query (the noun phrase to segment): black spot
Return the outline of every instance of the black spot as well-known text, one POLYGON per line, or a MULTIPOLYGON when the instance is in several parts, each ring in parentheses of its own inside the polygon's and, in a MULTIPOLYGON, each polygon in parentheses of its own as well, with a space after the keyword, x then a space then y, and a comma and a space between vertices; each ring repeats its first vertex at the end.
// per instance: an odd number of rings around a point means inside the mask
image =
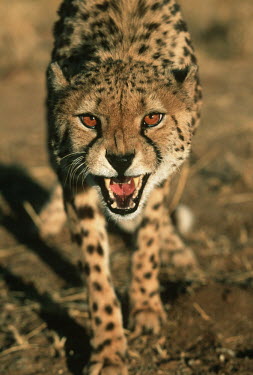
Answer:
POLYGON ((144 88, 138 87, 137 86, 136 91, 140 93, 145 93, 146 91, 144 88))
POLYGON ((94 302, 92 306, 93 311, 96 312, 98 311, 98 304, 94 302))
POLYGON ((150 37, 151 33, 149 32, 148 32, 144 34, 140 37, 140 40, 148 40, 150 37))
POLYGON ((147 106, 146 105, 145 99, 142 97, 140 100, 140 102, 142 106, 143 107, 147 106))
POLYGON ((115 324, 112 322, 111 322, 107 324, 105 328, 106 331, 111 331, 115 328, 115 324))
POLYGON ((144 44, 139 48, 138 53, 138 54, 142 54, 146 52, 144 51, 146 51, 150 48, 146 45, 144 44))
POLYGON ((184 47, 183 50, 184 56, 189 56, 190 54, 190 50, 186 47, 184 47))
POLYGON ((109 6, 109 2, 108 1, 104 1, 104 3, 100 4, 98 4, 96 5, 97 9, 98 9, 103 12, 107 10, 109 6))
POLYGON ((89 233, 89 231, 83 228, 82 227, 81 232, 82 237, 88 237, 89 233))
POLYGON ((162 60, 164 65, 167 65, 172 63, 172 61, 168 59, 164 59, 162 60))
POLYGON ((152 238, 148 240, 146 245, 149 246, 151 246, 153 244, 154 240, 153 238, 152 238))
POLYGON ((152 275, 152 273, 150 272, 148 272, 144 274, 144 278, 149 279, 151 279, 152 275))
POLYGON ((88 276, 90 275, 90 267, 88 263, 85 264, 83 269, 85 274, 88 276))
POLYGON ((100 353, 104 348, 105 347, 111 345, 112 340, 111 339, 107 339, 95 348, 94 349, 94 353, 100 353))
POLYGON ((71 238, 74 243, 77 243, 78 246, 81 246, 82 244, 83 238, 82 240, 82 235, 80 234, 73 234, 72 233, 71 238))
POLYGON ((171 117, 173 121, 175 124, 176 126, 178 123, 178 122, 174 115, 171 116, 171 117))
POLYGON ((191 54, 191 60, 193 64, 196 64, 197 63, 197 59, 195 55, 193 54, 191 54))
POLYGON ((83 219, 89 218, 90 219, 94 218, 94 212, 93 208, 87 205, 83 205, 85 206, 82 206, 77 209, 77 213, 80 218, 83 219))
POLYGON ((106 313, 110 315, 112 314, 113 310, 112 306, 110 305, 106 305, 105 308, 106 313))
POLYGON ((150 30, 148 31, 153 31, 157 30, 160 26, 160 25, 161 24, 157 23, 151 22, 153 23, 149 23, 145 24, 146 29, 150 30))
POLYGON ((96 291, 102 291, 102 286, 97 282, 93 282, 93 286, 96 291))
POLYGON ((159 59, 161 56, 162 55, 158 52, 152 55, 153 60, 154 59, 159 59))
POLYGON ((101 267, 99 265, 95 265, 94 268, 94 270, 100 273, 101 271, 101 267))
POLYGON ((102 101, 102 99, 101 98, 97 98, 96 101, 96 106, 98 107, 102 101))
POLYGON ((171 13, 172 15, 176 15, 176 12, 177 14, 180 10, 180 6, 177 4, 173 4, 173 6, 171 8, 171 13))
POLYGON ((108 32, 112 35, 117 34, 121 33, 120 32, 120 31, 118 27, 114 21, 110 16, 106 25, 107 25, 108 32))
POLYGON ((158 263, 156 262, 154 262, 152 266, 152 269, 156 269, 158 267, 158 263))
POLYGON ((140 18, 144 16, 146 13, 148 9, 148 7, 146 5, 146 1, 144 0, 139 0, 137 6, 136 10, 137 14, 140 18))
POLYGON ((156 255, 152 254, 149 259, 151 261, 149 262, 154 262, 155 260, 155 256, 156 255))
POLYGON ((106 89, 103 87, 101 87, 96 90, 98 93, 101 93, 105 91, 106 89))
POLYGON ((189 71, 189 67, 187 66, 186 68, 182 69, 176 69, 172 70, 172 72, 175 78, 178 83, 183 83, 186 78, 189 71))
POLYGON ((152 208, 154 209, 152 210, 158 210, 160 208, 161 204, 160 202, 158 203, 156 203, 155 206, 154 204, 152 208))
POLYGON ((70 1, 64 1, 61 6, 58 12, 59 16, 62 18, 71 17, 69 16, 74 16, 78 11, 78 6, 73 4, 73 2, 72 0, 70 1))
POLYGON ((187 27, 185 22, 181 20, 180 20, 174 25, 174 29, 177 31, 182 32, 180 31, 185 31, 185 32, 187 31, 187 27))
POLYGON ((140 290, 142 294, 145 294, 146 293, 146 289, 142 287, 141 286, 140 290))
POLYGON ((158 44, 160 46, 165 46, 166 44, 161 38, 157 38, 159 39, 156 39, 156 44, 158 44))
POLYGON ((180 140, 184 141, 184 136, 181 134, 179 134, 179 136, 180 140))
POLYGON ((99 317, 95 317, 95 325, 97 326, 101 325, 102 321, 99 317))
POLYGON ((140 263, 139 262, 136 266, 137 271, 138 270, 142 268, 142 264, 140 263))
POLYGON ((161 6, 159 2, 154 3, 151 7, 151 10, 154 11, 158 10, 161 6))
POLYGON ((144 228, 145 227, 150 223, 150 219, 148 217, 144 217, 140 225, 140 228, 144 228))
POLYGON ((102 40, 100 43, 101 48, 106 51, 109 51, 110 50, 110 46, 108 42, 106 40, 102 40))
POLYGON ((88 245, 87 247, 87 251, 89 254, 93 254, 95 249, 96 248, 92 245, 88 245))
POLYGON ((97 246, 97 253, 101 256, 105 255, 104 254, 103 248, 102 248, 100 244, 97 246))

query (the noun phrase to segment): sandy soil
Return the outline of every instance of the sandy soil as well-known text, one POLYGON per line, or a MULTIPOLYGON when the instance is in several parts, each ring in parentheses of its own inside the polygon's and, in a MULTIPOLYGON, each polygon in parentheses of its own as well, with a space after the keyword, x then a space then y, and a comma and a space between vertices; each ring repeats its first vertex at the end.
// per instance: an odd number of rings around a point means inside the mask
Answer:
MULTIPOLYGON (((161 273, 162 297, 169 317, 161 337, 142 337, 129 345, 129 361, 130 375, 202 375, 209 374, 229 375, 234 374, 249 375, 253 373, 253 209, 253 160, 252 51, 244 32, 246 23, 253 6, 246 0, 243 6, 232 0, 233 15, 224 2, 212 0, 207 8, 201 7, 198 0, 194 0, 194 10, 184 0, 186 17, 190 23, 199 57, 205 100, 201 126, 195 138, 187 186, 181 201, 193 210, 196 224, 185 240, 195 251, 200 264, 206 276, 206 284, 200 285, 183 275, 173 274, 164 266, 161 273), (235 35, 232 28, 242 31, 235 35)), ((2 10, 10 11, 11 16, 6 28, 10 36, 9 45, 0 44, 1 51, 5 50, 9 60, 3 59, 0 65, 0 108, 1 118, 0 141, 0 306, 0 373, 7 375, 34 375, 46 374, 79 375, 90 354, 87 333, 88 321, 85 286, 78 269, 79 252, 71 245, 67 228, 53 238, 46 240, 39 237, 29 214, 32 206, 37 213, 47 199, 55 178, 48 164, 45 142, 44 100, 45 96, 44 73, 51 46, 50 30, 58 1, 45 1, 44 6, 33 4, 33 11, 29 14, 30 0, 8 2, 4 0, 1 5, 2 10), (20 15, 19 24, 14 23, 16 12, 20 15), (23 49, 18 45, 22 36, 23 49)), ((125 243, 119 239, 111 260, 115 284, 119 290, 127 322, 126 286, 130 276, 127 272, 128 254, 125 243)), ((112 246, 117 241, 112 236, 112 246)))

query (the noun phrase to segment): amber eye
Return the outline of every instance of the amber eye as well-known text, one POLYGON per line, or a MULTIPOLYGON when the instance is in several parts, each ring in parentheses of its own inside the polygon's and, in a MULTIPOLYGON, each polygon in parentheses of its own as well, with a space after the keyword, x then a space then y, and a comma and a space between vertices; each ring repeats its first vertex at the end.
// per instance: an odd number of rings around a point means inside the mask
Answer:
POLYGON ((99 123, 99 119, 94 116, 90 114, 82 114, 84 115, 79 115, 80 121, 81 119, 82 124, 89 128, 94 129, 99 123))
POLYGON ((152 127, 156 126, 160 123, 163 118, 164 115, 160 113, 151 113, 147 115, 146 115, 143 120, 143 125, 147 127, 152 127))

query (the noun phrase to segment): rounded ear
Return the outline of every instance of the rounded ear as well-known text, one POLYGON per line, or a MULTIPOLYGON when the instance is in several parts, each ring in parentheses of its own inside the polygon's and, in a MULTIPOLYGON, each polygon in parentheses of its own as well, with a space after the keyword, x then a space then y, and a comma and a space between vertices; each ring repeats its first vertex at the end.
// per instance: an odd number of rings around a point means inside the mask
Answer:
POLYGON ((177 83, 182 84, 186 81, 190 81, 193 79, 194 79, 198 69, 197 65, 189 65, 182 69, 172 69, 171 73, 172 73, 177 83))
POLYGON ((68 82, 64 75, 62 70, 57 62, 54 62, 50 64, 47 71, 47 75, 48 81, 51 87, 56 91, 58 91, 64 89, 68 84, 68 82))

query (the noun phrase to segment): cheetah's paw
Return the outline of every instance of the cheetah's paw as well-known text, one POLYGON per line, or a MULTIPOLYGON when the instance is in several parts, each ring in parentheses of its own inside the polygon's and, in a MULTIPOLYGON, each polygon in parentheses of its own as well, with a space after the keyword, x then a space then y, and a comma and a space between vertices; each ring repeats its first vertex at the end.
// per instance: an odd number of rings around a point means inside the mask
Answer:
POLYGON ((139 336, 143 334, 159 334, 160 331, 162 326, 166 320, 166 314, 162 307, 159 311, 155 311, 151 309, 143 310, 133 313, 131 318, 130 321, 130 328, 134 330, 130 336, 130 340, 134 339, 139 336))

